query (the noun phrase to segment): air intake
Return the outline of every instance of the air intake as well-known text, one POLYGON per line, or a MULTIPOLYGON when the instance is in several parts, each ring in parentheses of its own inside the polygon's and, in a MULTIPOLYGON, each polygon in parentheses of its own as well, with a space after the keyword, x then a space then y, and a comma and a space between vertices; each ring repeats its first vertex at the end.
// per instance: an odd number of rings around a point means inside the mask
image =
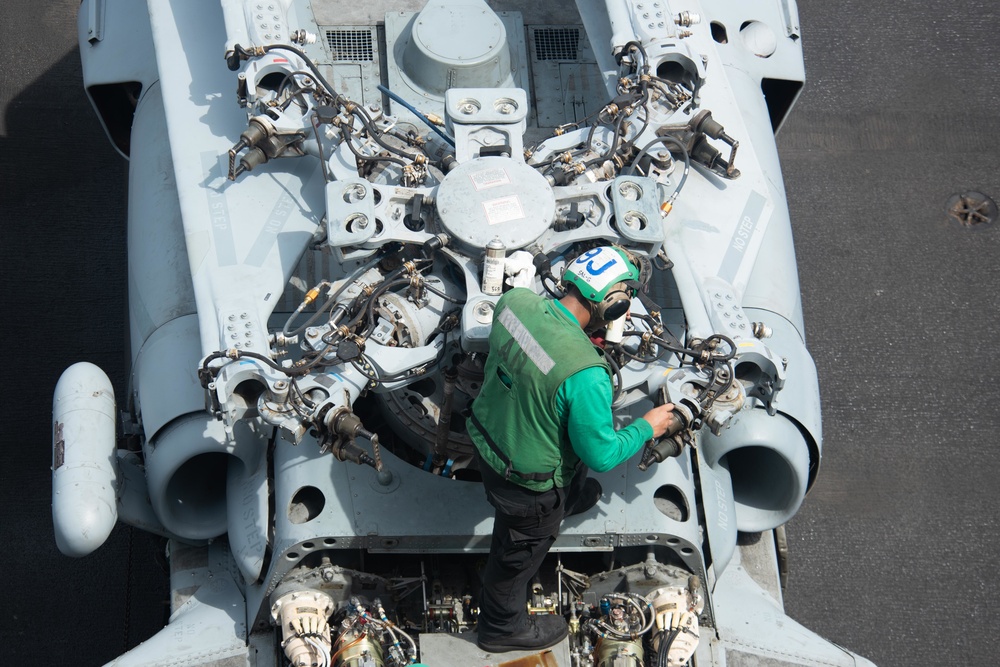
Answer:
POLYGON ((577 61, 579 57, 580 28, 562 27, 560 28, 539 28, 534 30, 535 59, 539 61, 560 60, 577 61))
POLYGON ((326 30, 327 45, 334 61, 370 62, 374 60, 374 42, 372 30, 345 30, 341 29, 335 30, 326 30))

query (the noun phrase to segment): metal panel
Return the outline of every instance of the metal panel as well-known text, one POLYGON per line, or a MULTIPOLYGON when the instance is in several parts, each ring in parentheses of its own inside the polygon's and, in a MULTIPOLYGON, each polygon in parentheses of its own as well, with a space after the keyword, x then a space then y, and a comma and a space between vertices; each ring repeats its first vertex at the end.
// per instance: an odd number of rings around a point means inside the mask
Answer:
POLYGON ((604 82, 583 25, 527 26, 531 73, 535 96, 535 106, 538 127, 553 127, 580 121, 598 109, 606 96, 604 82))
POLYGON ((320 39, 329 69, 332 73, 329 81, 338 91, 350 99, 367 104, 381 103, 381 95, 376 86, 381 78, 381 59, 377 28, 373 26, 357 25, 319 25, 320 39))

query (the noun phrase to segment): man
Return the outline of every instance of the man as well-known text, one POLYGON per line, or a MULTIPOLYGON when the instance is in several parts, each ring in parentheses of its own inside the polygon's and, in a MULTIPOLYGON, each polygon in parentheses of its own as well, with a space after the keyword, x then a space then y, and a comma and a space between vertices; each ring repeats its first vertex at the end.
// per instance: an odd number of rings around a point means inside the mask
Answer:
POLYGON ((500 298, 495 311, 483 389, 473 405, 469 432, 478 452, 487 498, 496 510, 490 555, 486 566, 479 618, 478 647, 490 652, 548 648, 567 636, 567 623, 560 615, 527 615, 527 587, 556 538, 562 518, 591 509, 603 494, 599 482, 587 478, 587 468, 605 472, 633 456, 647 440, 664 434, 671 422, 673 405, 658 406, 619 431, 614 430, 611 408, 613 394, 608 365, 585 333, 600 329, 627 312, 640 273, 622 250, 600 246, 572 261, 563 275, 566 295, 557 301, 545 299, 528 289, 515 288, 500 298))

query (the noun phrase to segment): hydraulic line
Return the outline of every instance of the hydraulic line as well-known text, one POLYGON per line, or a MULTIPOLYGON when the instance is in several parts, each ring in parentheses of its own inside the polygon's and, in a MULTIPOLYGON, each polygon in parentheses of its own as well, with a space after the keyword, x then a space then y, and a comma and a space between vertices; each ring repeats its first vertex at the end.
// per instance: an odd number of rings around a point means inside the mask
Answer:
POLYGON ((324 303, 304 324, 292 331, 288 331, 294 319, 308 304, 303 303, 289 318, 283 327, 282 332, 285 337, 290 337, 301 334, 307 328, 314 323, 321 313, 325 312, 355 280, 381 261, 382 255, 377 255, 358 268, 347 277, 342 285, 324 303))
POLYGON ((690 169, 690 156, 688 151, 684 144, 676 138, 670 135, 663 135, 657 137, 642 148, 630 165, 627 174, 634 174, 643 156, 648 154, 651 148, 659 144, 672 143, 682 155, 684 163, 684 170, 680 179, 676 187, 666 203, 672 207, 673 203, 677 198, 687 180, 690 169))
POLYGON ((612 400, 612 405, 616 402, 620 396, 622 391, 623 381, 620 367, 610 354, 606 354, 604 350, 600 350, 609 365, 614 376, 614 383, 613 381, 614 390, 612 400))
POLYGON ((385 292, 394 287, 406 285, 410 282, 408 278, 401 278, 391 282, 387 281, 382 283, 370 297, 365 309, 366 318, 366 326, 365 331, 369 336, 374 329, 375 323, 375 309, 378 298, 382 296, 385 292))
POLYGON ((455 146, 455 140, 436 126, 430 119, 417 109, 395 93, 383 85, 379 84, 378 89, 394 101, 398 103, 411 112, 453 147, 455 146))
POLYGON ((413 161, 416 157, 384 142, 381 138, 381 133, 374 125, 373 121, 362 106, 351 101, 336 91, 330 83, 323 76, 314 62, 301 50, 293 46, 285 44, 273 44, 254 48, 250 51, 238 44, 234 46, 234 51, 242 58, 258 57, 273 50, 284 50, 294 54, 303 60, 317 79, 333 100, 335 104, 341 106, 353 115, 359 118, 373 140, 385 149, 413 161))
POLYGON ((310 121, 317 144, 317 149, 319 153, 319 157, 322 171, 325 183, 329 183, 333 179, 330 173, 324 152, 321 138, 319 132, 319 125, 318 120, 315 114, 313 114, 310 121))
POLYGON ((566 295, 556 291, 555 286, 556 288, 557 281, 550 276, 543 276, 541 280, 543 286, 546 292, 555 299, 560 299, 566 295), (553 287, 550 287, 548 283, 550 280, 553 284, 553 287))
POLYGON ((368 162, 390 162, 404 167, 408 164, 398 157, 388 156, 370 156, 362 154, 351 142, 352 137, 347 127, 341 126, 341 133, 347 146, 354 155, 357 160, 368 162))
POLYGON ((467 300, 463 299, 459 299, 448 295, 444 292, 425 282, 422 287, 424 288, 449 302, 457 304, 465 304, 467 300))

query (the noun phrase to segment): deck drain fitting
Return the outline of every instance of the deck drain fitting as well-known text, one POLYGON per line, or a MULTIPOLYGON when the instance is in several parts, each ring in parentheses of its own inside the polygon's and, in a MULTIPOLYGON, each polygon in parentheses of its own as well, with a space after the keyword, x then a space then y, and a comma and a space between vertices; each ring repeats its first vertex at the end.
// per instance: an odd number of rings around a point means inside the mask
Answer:
POLYGON ((992 223, 997 219, 998 208, 996 203, 988 196, 980 192, 970 191, 960 194, 954 194, 948 200, 946 208, 949 217, 966 227, 981 227, 992 223))

